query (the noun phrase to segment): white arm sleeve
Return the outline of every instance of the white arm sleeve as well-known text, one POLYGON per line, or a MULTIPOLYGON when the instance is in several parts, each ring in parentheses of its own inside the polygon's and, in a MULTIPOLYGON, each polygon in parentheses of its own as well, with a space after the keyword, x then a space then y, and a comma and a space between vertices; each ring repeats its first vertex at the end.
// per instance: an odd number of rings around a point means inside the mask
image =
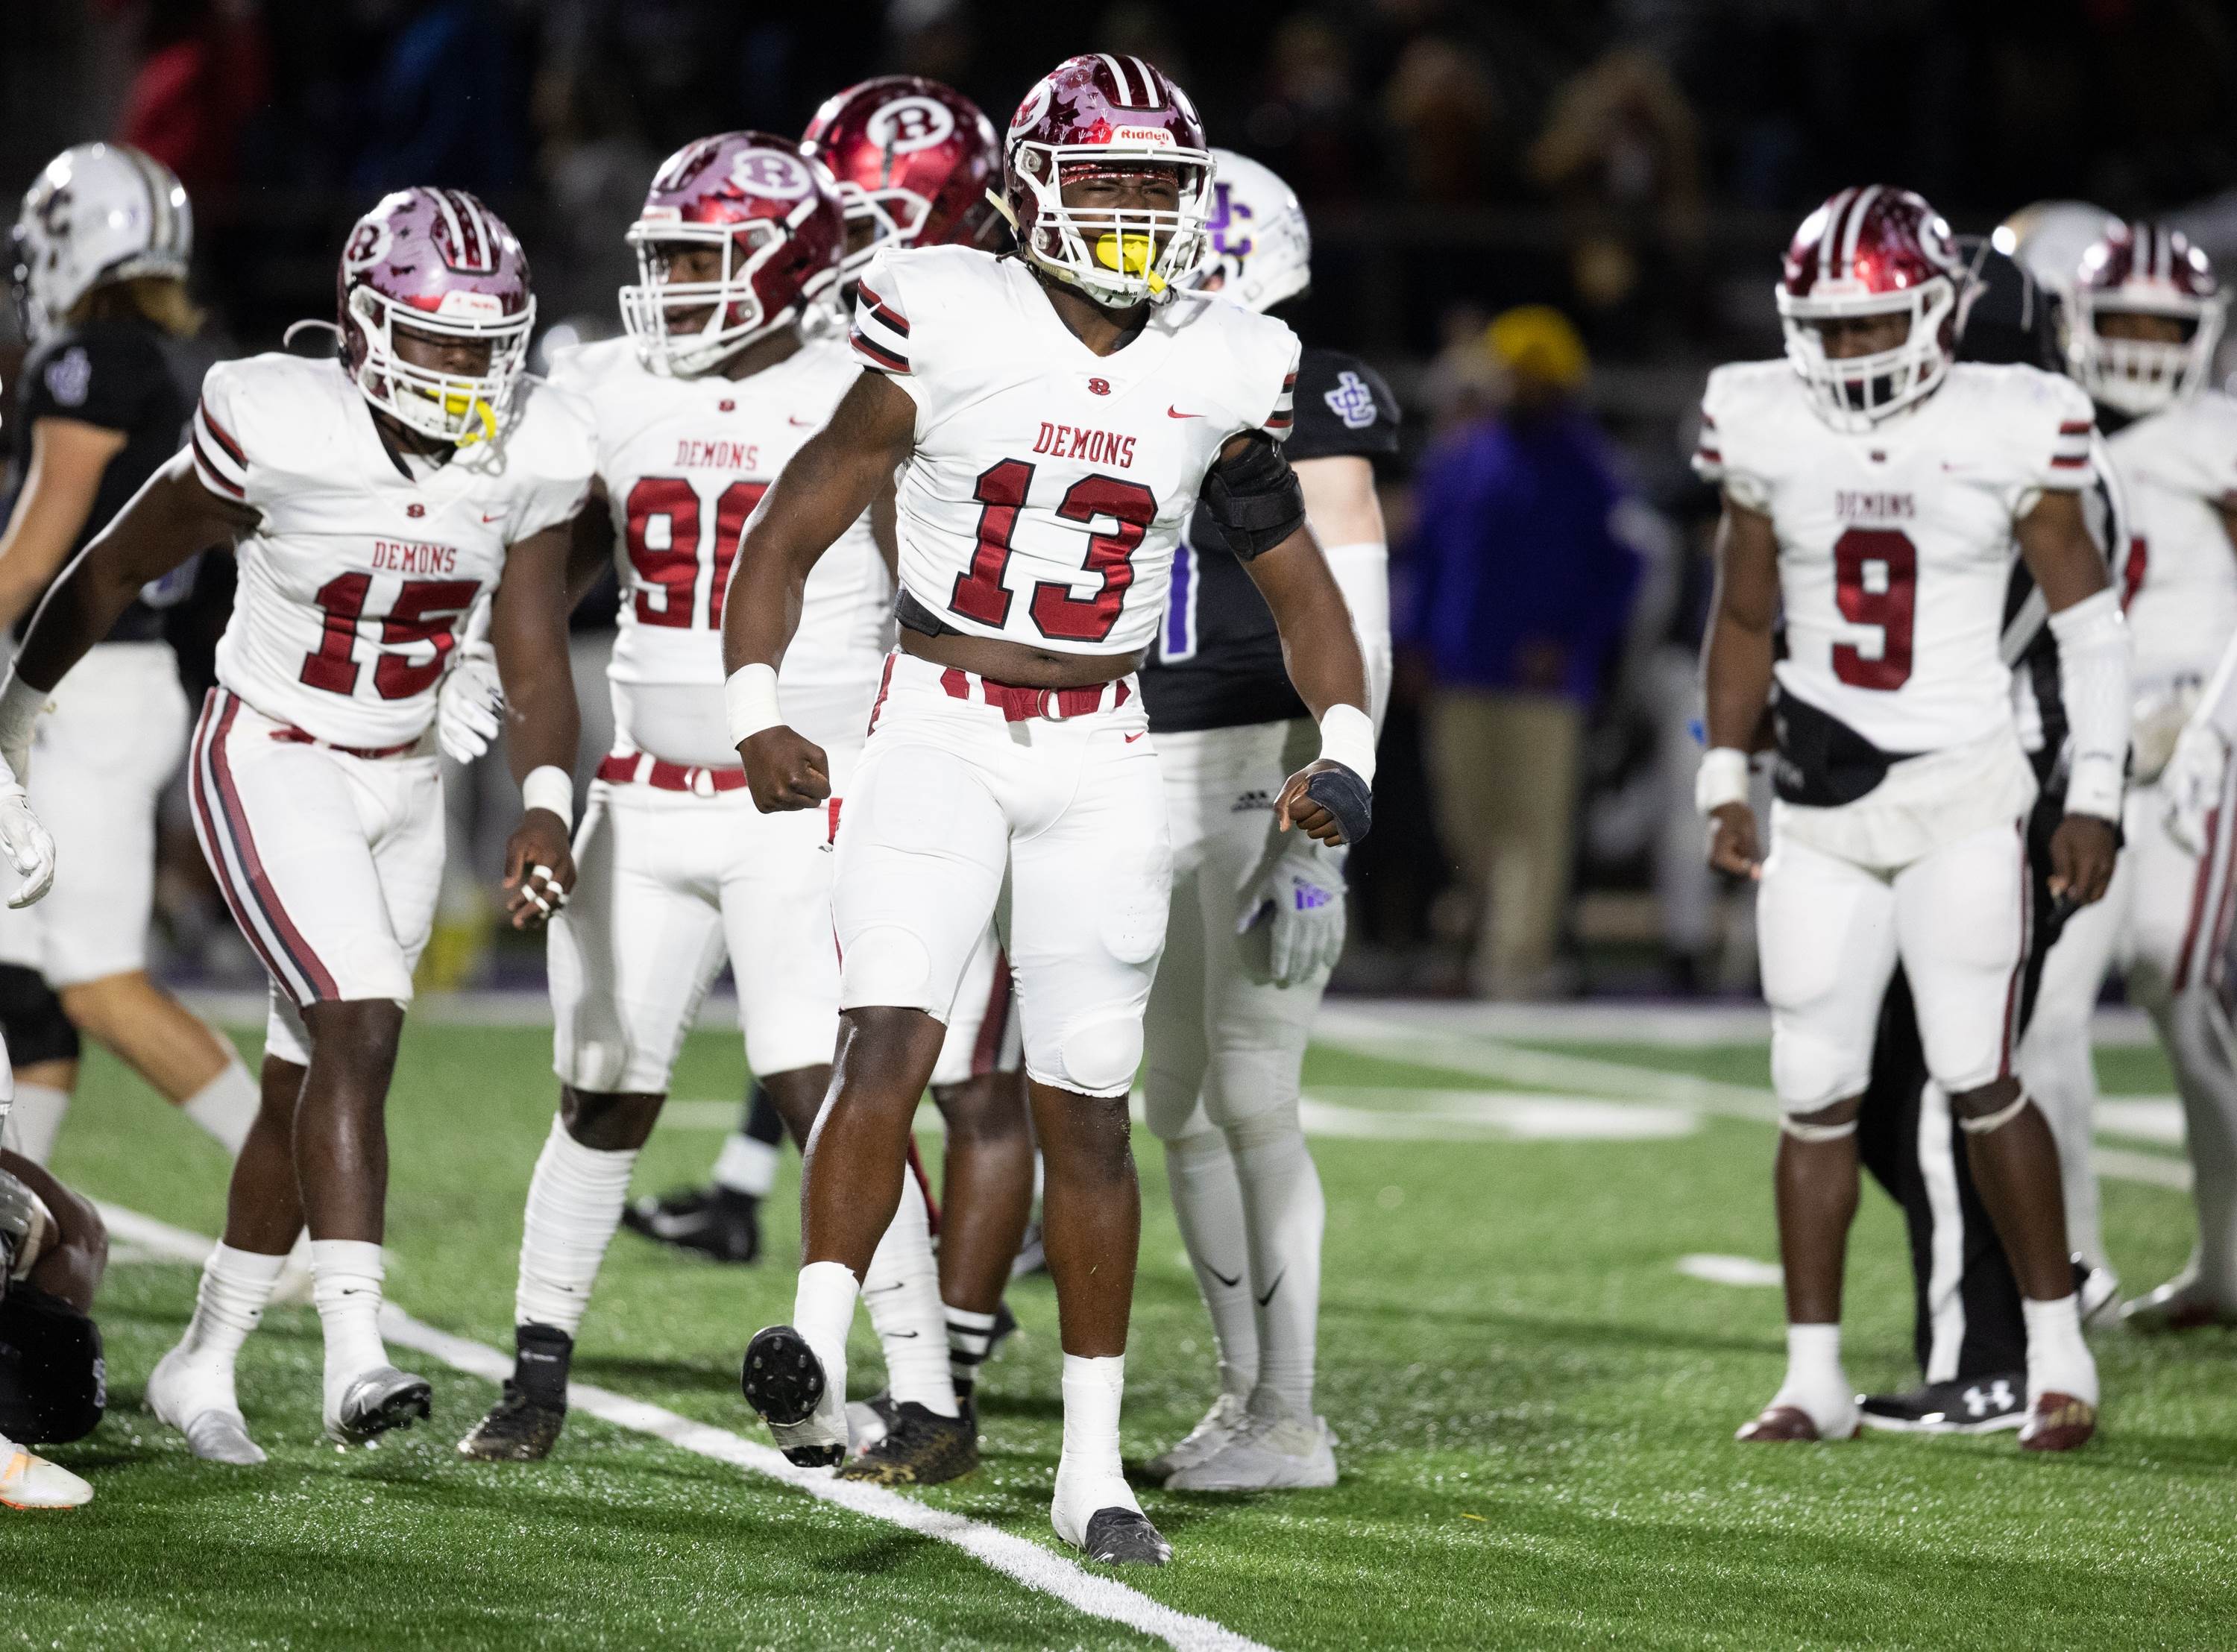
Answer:
POLYGON ((1373 540, 1324 548, 1324 556, 1350 611, 1366 667, 1374 725, 1378 736, 1388 707, 1393 655, 1390 626, 1387 545, 1373 540))
POLYGON ((2070 734, 2070 757, 2066 808, 2069 813, 2088 813, 2116 821, 2120 819, 2130 719, 2128 639, 2116 592, 2108 588, 2049 616, 2049 624, 2058 643, 2061 685, 2070 734))

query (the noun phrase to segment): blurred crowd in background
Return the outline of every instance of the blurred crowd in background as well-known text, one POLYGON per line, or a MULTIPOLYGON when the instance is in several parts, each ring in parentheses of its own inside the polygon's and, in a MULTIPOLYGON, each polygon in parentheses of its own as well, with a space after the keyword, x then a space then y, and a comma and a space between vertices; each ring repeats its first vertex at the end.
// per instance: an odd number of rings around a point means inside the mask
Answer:
MULTIPOLYGON (((1543 997, 1590 991, 1745 990, 1753 979, 1751 926, 1704 867, 1691 803, 1693 677, 1716 501, 1685 469, 1700 381, 1716 362, 1778 352, 1771 283, 1792 225, 1834 188, 1873 180, 1919 188, 1963 232, 1981 232, 2030 200, 2071 196, 2178 221, 2228 272, 2237 249, 2237 12, 2221 0, 1107 0, 1066 7, 989 0, 49 0, 10 9, 0 63, 0 190, 13 200, 54 151, 86 137, 122 137, 168 161, 195 198, 205 359, 274 346, 290 320, 330 314, 341 233, 383 189, 417 182, 481 193, 526 243, 548 339, 615 333, 614 289, 634 273, 622 236, 661 157, 690 138, 738 126, 797 133, 828 93, 875 72, 921 72, 965 89, 1001 125, 1040 72, 1085 49, 1132 52, 1156 61, 1193 94, 1214 142, 1258 157, 1293 183, 1312 216, 1316 280, 1300 331, 1373 360, 1406 404, 1405 460, 1385 481, 1402 669, 1381 756, 1376 832, 1354 857, 1352 937, 1337 990, 1543 997)), ((459 779, 453 897, 426 966, 436 985, 534 971, 536 954, 492 944, 482 818, 510 818, 495 775, 459 779)), ((258 978, 211 895, 184 821, 166 846, 162 905, 174 974, 258 978)), ((577 616, 585 712, 600 707, 604 611, 577 616)), ((11 319, 0 323, 0 381, 21 354, 11 319)))

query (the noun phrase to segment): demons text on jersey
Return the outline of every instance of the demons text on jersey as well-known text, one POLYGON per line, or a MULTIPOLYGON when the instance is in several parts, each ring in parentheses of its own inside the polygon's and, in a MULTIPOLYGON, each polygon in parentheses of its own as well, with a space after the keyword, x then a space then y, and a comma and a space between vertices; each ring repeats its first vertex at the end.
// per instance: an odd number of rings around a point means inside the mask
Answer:
POLYGON ((1035 453, 1063 457, 1084 458, 1093 464, 1106 464, 1130 469, 1133 459, 1134 437, 1107 431, 1042 421, 1033 450, 1035 453))

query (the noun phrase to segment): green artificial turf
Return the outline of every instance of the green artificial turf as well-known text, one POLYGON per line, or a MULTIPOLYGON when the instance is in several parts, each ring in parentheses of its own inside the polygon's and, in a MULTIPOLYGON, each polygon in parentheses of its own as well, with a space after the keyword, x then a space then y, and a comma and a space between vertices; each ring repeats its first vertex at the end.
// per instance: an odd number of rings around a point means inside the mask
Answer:
MULTIPOLYGON (((2029 1460, 2006 1434, 1976 1442, 1871 1437, 1841 1448, 1739 1448, 1730 1434, 1770 1396, 1783 1366, 1778 1293, 1708 1284, 1674 1271, 1684 1253, 1774 1256, 1765 1126, 1711 1117, 1692 1134, 1651 1141, 1323 1138, 1315 1145, 1330 1202, 1319 1403, 1341 1439, 1337 1489, 1241 1498, 1144 1492, 1178 1560, 1124 1582, 1275 1647, 2183 1647, 2237 1639, 2237 1346, 2220 1333, 2168 1344, 2098 1337, 2108 1408, 2101 1441, 2073 1458, 2029 1460)), ((0 1520, 0 1645, 263 1647, 1025 1647, 1148 1643, 1000 1576, 960 1551, 579 1415, 545 1464, 469 1465, 451 1449, 495 1390, 413 1355, 437 1386, 434 1425, 346 1456, 318 1442, 318 1326, 308 1308, 275 1309, 241 1364, 242 1401, 272 1464, 249 1471, 201 1465, 137 1407, 144 1377, 191 1309, 192 1268, 125 1260, 103 1287, 113 1411, 90 1439, 52 1452, 97 1485, 89 1510, 0 1520)), ((391 1297, 442 1329, 507 1346, 521 1199, 553 1104, 546 1034, 417 1025, 408 1035, 392 1103, 391 1297)), ((797 1247, 789 1167, 756 1268, 695 1264, 620 1235, 580 1343, 578 1377, 760 1439, 734 1384, 746 1337, 789 1310, 797 1247)), ((104 1057, 93 1057, 56 1168, 96 1196, 208 1234, 222 1215, 223 1157, 104 1057)), ((1059 1429, 1054 1302, 1045 1278, 1013 1288, 1021 1331, 981 1381, 987 1466, 925 1499, 1042 1543, 1059 1429)), ((1138 1462, 1190 1427, 1213 1392, 1210 1345, 1151 1143, 1124 1443, 1138 1462)), ((1851 1375, 1871 1387, 1909 1380, 1909 1279, 1892 1207, 1869 1194, 1852 1249, 1846 1339, 1851 1375)), ((2191 1237, 2187 1199, 2165 1188, 2108 1182, 2107 1234, 2128 1285, 2143 1289, 2181 1265, 2191 1237)), ((1481 1079, 1316 1050, 1307 1076, 1353 1107, 1405 1111, 1409 1088, 1493 1089, 1481 1079)), ((1573 1054, 1761 1086, 1763 1050, 1568 1046, 1573 1054)), ((720 1138, 705 1125, 659 1131, 639 1165, 639 1191, 696 1180, 720 1138)), ((702 1101, 739 1094, 736 1037, 696 1035, 677 1075, 676 1095, 702 1101)), ((2115 1090, 2165 1093, 2158 1056, 2115 1051, 2102 1069, 2115 1090)), ((857 1320, 857 1388, 876 1380, 875 1344, 857 1320)))

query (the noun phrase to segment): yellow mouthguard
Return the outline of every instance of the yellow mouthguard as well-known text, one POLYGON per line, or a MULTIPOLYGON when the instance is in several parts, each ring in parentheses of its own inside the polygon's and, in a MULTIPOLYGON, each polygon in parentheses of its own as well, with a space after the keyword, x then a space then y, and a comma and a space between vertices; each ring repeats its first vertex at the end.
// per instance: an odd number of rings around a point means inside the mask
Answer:
POLYGON ((1168 283, 1150 266, 1156 254, 1154 240, 1146 234, 1121 235, 1112 232, 1102 236, 1095 245, 1095 256, 1104 267, 1124 273, 1145 275, 1151 293, 1163 293, 1168 283))
POLYGON ((443 404, 446 415, 454 418, 469 413, 479 422, 480 431, 463 434, 458 439, 458 444, 463 446, 495 439, 497 433, 492 410, 485 399, 451 392, 444 396, 443 404))

